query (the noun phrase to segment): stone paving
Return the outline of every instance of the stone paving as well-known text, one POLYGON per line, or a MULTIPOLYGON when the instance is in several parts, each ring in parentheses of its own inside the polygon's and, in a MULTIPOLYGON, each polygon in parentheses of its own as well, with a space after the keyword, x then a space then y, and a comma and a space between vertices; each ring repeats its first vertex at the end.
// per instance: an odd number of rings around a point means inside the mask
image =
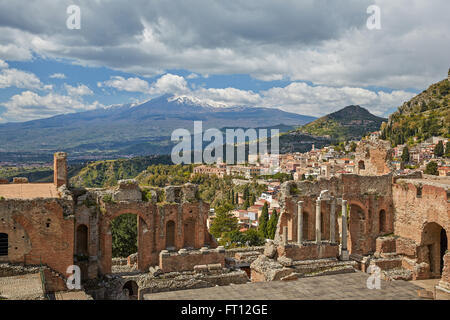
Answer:
POLYGON ((368 289, 366 283, 369 275, 358 271, 354 273, 341 274, 325 276, 305 278, 293 281, 284 281, 262 282, 208 288, 177 291, 149 294, 144 294, 144 299, 149 300, 408 300, 421 299, 417 293, 421 288, 409 282, 401 280, 393 281, 389 282, 381 280, 381 289, 368 289))
POLYGON ((0 297, 2 297, 11 300, 20 300, 39 299, 44 296, 41 283, 40 274, 36 273, 37 274, 30 274, 17 276, 7 277, 0 277, 0 297))

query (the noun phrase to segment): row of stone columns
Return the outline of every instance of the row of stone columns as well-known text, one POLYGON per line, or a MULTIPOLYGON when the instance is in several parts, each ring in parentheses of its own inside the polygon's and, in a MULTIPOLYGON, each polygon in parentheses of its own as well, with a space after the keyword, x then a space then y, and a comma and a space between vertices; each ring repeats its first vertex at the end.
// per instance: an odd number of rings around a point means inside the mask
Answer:
MULTIPOLYGON (((336 240, 335 224, 336 204, 336 198, 332 197, 328 199, 323 199, 319 197, 316 201, 316 214, 315 218, 316 240, 317 245, 321 243, 321 207, 322 201, 330 201, 330 242, 335 244, 336 240)), ((348 259, 347 242, 347 200, 341 200, 342 208, 342 223, 341 246, 341 254, 348 259)), ((303 234, 303 209, 304 201, 298 201, 297 206, 297 243, 302 244, 304 235, 303 234)), ((283 239, 285 244, 287 244, 287 226, 283 229, 284 237, 283 239)))

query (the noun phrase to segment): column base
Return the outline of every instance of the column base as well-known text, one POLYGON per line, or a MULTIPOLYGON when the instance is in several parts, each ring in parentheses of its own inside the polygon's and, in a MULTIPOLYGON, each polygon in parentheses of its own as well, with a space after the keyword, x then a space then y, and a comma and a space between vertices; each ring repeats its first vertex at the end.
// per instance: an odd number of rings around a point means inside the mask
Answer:
POLYGON ((342 261, 348 261, 349 259, 349 251, 347 250, 342 250, 340 251, 340 255, 339 259, 342 261))

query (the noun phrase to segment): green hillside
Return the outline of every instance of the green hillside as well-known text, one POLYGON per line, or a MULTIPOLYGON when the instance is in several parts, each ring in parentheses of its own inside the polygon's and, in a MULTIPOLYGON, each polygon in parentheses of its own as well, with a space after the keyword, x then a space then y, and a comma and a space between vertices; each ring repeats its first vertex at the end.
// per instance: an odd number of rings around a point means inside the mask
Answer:
POLYGON ((138 157, 130 159, 122 159, 97 161, 89 164, 85 167, 75 176, 70 179, 70 185, 77 187, 107 187, 116 185, 119 180, 134 178, 150 166, 156 164, 172 164, 170 156, 152 156, 150 157, 138 157))
POLYGON ((421 142, 432 136, 442 136, 450 138, 450 81, 446 79, 433 85, 398 108, 398 110, 389 117, 389 121, 382 126, 382 138, 390 141, 393 146, 407 142, 413 145, 415 136, 418 139, 414 142, 421 142))
POLYGON ((327 137, 333 141, 345 141, 353 139, 359 139, 367 134, 367 133, 379 130, 382 123, 385 119, 374 115, 364 108, 357 105, 350 105, 336 112, 329 114, 299 128, 298 131, 317 136, 323 136, 327 137))
MULTIPOLYGON (((0 167, 0 178, 7 179, 11 182, 14 177, 24 177, 28 178, 29 182, 36 183, 44 183, 53 182, 54 176, 53 167, 29 167, 25 168, 19 167, 0 167)), ((70 178, 78 174, 83 167, 83 165, 78 164, 68 165, 68 177, 70 178)))

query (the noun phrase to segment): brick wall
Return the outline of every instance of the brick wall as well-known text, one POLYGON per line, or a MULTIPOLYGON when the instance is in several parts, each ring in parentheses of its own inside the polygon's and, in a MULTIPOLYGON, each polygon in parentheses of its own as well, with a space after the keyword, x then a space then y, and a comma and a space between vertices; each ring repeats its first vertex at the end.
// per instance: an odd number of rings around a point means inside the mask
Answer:
POLYGON ((64 212, 64 208, 71 208, 72 202, 58 199, 34 199, 32 200, 6 200, 0 201, 0 208, 1 218, 5 223, 0 223, 0 232, 4 233, 11 234, 11 241, 9 244, 8 256, 0 258, 0 262, 2 261, 15 263, 38 264, 42 263, 57 271, 62 274, 65 274, 67 267, 73 264, 73 239, 74 221, 73 216, 65 216, 64 212))
POLYGON ((277 248, 278 257, 285 256, 292 259, 296 261, 299 260, 322 259, 325 258, 337 258, 339 255, 339 246, 335 244, 334 245, 325 243, 319 245, 311 243, 311 244, 300 245, 294 244, 290 244, 286 246, 280 245, 277 248))
POLYGON ((185 253, 175 253, 161 252, 159 258, 159 267, 165 272, 184 271, 193 270, 194 266, 198 265, 221 264, 223 267, 225 264, 225 252, 216 249, 212 250, 207 250, 201 251, 197 250, 193 251, 188 251, 185 253))

